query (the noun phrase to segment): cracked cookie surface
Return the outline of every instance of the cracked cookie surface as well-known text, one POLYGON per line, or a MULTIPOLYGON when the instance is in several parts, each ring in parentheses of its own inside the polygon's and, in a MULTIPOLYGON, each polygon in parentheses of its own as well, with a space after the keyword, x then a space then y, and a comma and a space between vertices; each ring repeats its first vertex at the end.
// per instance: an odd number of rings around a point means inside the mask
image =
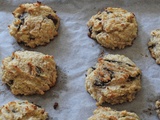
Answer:
POLYGON ((149 42, 148 43, 148 48, 150 52, 152 57, 155 59, 157 64, 160 64, 160 29, 155 30, 151 31, 151 37, 149 42))
POLYGON ((87 119, 90 120, 140 120, 140 119, 135 113, 126 111, 126 110, 121 111, 117 111, 112 109, 108 107, 99 107, 94 111, 94 115, 93 115, 89 118, 87 119))
POLYGON ((132 45, 133 41, 137 36, 138 27, 135 16, 134 14, 125 10, 121 8, 113 8, 109 7, 104 10, 105 11, 99 12, 93 16, 91 18, 87 23, 87 25, 89 29, 89 37, 96 40, 98 43, 107 48, 113 49, 117 48, 122 49, 126 46, 128 46, 132 45))
POLYGON ((9 31, 12 36, 16 39, 18 43, 24 43, 25 46, 30 46, 28 47, 34 48, 37 46, 41 45, 45 45, 55 38, 54 37, 58 35, 58 29, 60 21, 58 15, 57 17, 56 12, 49 7, 45 5, 44 5, 40 2, 36 2, 38 3, 29 4, 31 3, 22 4, 17 8, 14 10, 13 14, 15 18, 15 19, 11 25, 9 25, 9 31))
POLYGON ((95 100, 97 100, 97 105, 100 105, 105 102, 112 104, 117 104, 121 103, 128 102, 132 101, 135 97, 136 93, 141 89, 141 81, 140 83, 141 77, 141 72, 140 70, 129 58, 124 56, 125 55, 115 55, 109 54, 105 56, 98 59, 98 63, 95 66, 88 69, 85 84, 86 90, 88 91, 95 100))
POLYGON ((7 84, 10 88, 12 93, 16 95, 20 94, 23 95, 40 94, 44 94, 44 92, 48 90, 53 86, 54 86, 56 81, 57 75, 56 66, 53 56, 46 55, 39 52, 27 51, 17 51, 13 53, 12 56, 5 58, 2 62, 3 66, 2 67, 2 81, 7 84))
POLYGON ((0 108, 0 120, 47 120, 48 118, 48 113, 43 109, 33 104, 28 102, 29 101, 14 101, 10 102, 4 105, 0 108))

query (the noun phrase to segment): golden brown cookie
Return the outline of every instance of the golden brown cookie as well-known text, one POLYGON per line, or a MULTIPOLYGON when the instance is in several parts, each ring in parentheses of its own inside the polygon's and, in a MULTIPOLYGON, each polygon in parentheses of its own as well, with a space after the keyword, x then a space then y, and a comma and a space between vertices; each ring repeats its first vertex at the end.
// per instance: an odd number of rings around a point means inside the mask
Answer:
POLYGON ((0 120, 47 120, 48 118, 48 114, 47 111, 46 113, 44 109, 40 108, 37 106, 33 104, 28 102, 29 101, 14 101, 10 102, 4 105, 0 108, 0 120))
POLYGON ((93 98, 97 100, 97 105, 100 105, 105 102, 112 104, 117 104, 121 103, 128 102, 132 101, 135 97, 136 93, 141 89, 141 72, 139 68, 127 57, 126 57, 123 55, 117 55, 110 54, 98 59, 98 64, 97 62, 96 66, 89 68, 87 72, 87 75, 85 83, 86 90, 90 93, 93 98))
POLYGON ((41 45, 45 45, 55 38, 54 37, 58 35, 58 29, 60 22, 59 18, 56 14, 56 12, 49 7, 45 5, 44 5, 40 2, 39 2, 31 4, 31 3, 22 4, 17 8, 13 11, 13 16, 14 14, 15 19, 11 25, 9 25, 9 31, 12 36, 16 39, 18 43, 24 43, 24 45, 34 48, 37 46, 41 45))
POLYGON ((94 111, 94 115, 89 118, 88 120, 140 120, 140 119, 136 114, 132 112, 128 112, 125 110, 121 111, 117 111, 112 109, 108 107, 99 107, 94 111))
POLYGON ((152 57, 155 59, 157 64, 160 64, 160 29, 155 30, 151 31, 151 37, 149 42, 148 43, 148 48, 150 52, 152 57))
POLYGON ((13 53, 12 56, 5 58, 2 63, 3 64, 2 69, 2 81, 7 84, 10 88, 12 93, 16 95, 21 94, 25 95, 38 94, 44 94, 44 92, 48 90, 53 86, 54 86, 56 81, 57 75, 56 66, 53 56, 46 55, 39 52, 27 51, 17 51, 13 53))
POLYGON ((128 11, 121 8, 115 8, 109 7, 104 10, 105 11, 99 12, 93 16, 91 18, 88 22, 87 25, 89 29, 89 37, 96 40, 98 43, 107 48, 113 49, 117 48, 122 49, 127 46, 131 46, 133 42, 133 41, 137 36, 138 27, 135 16, 133 13, 129 12, 128 11))

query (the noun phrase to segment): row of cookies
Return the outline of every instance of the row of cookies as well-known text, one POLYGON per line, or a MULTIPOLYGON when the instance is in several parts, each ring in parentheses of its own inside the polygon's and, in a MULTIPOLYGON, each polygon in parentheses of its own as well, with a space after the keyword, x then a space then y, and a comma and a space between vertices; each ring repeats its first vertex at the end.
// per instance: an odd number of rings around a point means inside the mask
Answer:
MULTIPOLYGON (((87 72, 86 77, 85 85, 86 89, 97 102, 97 105, 101 105, 106 102, 112 104, 120 104, 126 102, 130 102, 134 99, 136 94, 141 88, 141 72, 139 68, 127 57, 123 55, 115 55, 109 54, 99 58, 97 64, 93 67, 89 68, 87 72)), ((117 48, 122 49, 128 46, 132 45, 133 41, 137 36, 138 27, 135 16, 134 14, 123 9, 119 8, 113 8, 109 7, 102 11, 91 17, 87 24, 89 28, 89 37, 96 40, 98 43, 107 48, 113 49, 117 48)), ((141 119, 134 113, 129 112, 125 111, 116 111, 106 107, 99 107, 94 111, 94 115, 89 118, 89 120, 103 119, 104 120, 115 120, 122 119, 126 120, 130 119, 137 120, 141 119)))
MULTIPOLYGON (((89 68, 87 72, 86 77, 85 85, 86 89, 97 102, 97 105, 101 105, 106 102, 112 104, 119 104, 126 102, 130 102, 134 99, 136 94, 141 88, 141 72, 139 68, 127 57, 123 55, 115 55, 109 54, 99 58, 97 64, 93 67, 89 68)), ((106 48, 113 49, 117 48, 122 49, 127 46, 131 46, 138 33, 138 25, 134 14, 125 10, 121 8, 112 8, 110 7, 105 9, 101 12, 99 12, 91 17, 87 24, 89 29, 88 36, 93 39, 97 41, 100 45, 106 48)), ((94 115, 88 120, 105 119, 112 119, 114 120, 121 119, 121 117, 126 120, 130 119, 137 120, 141 119, 134 113, 129 113, 125 111, 115 111, 110 108, 99 107, 94 111, 94 115)), ((151 33, 151 38, 148 43, 148 47, 152 56, 152 57, 156 59, 157 64, 160 64, 159 49, 160 34, 160 30, 153 30, 151 33)), ((159 116, 159 111, 159 99, 155 104, 157 112, 159 116)))
MULTIPOLYGON (((10 87, 11 92, 15 95, 25 95, 40 94, 42 95, 48 90, 55 85, 57 77, 56 63, 55 62, 53 56, 43 54, 43 53, 31 51, 17 51, 12 53, 12 55, 6 58, 2 62, 2 81, 10 87)), ((13 14, 15 18, 12 24, 8 26, 10 34, 16 39, 18 43, 24 43, 24 45, 33 48, 40 45, 44 45, 48 43, 53 40, 56 35, 58 35, 58 29, 60 22, 60 18, 56 15, 56 11, 52 10, 51 8, 47 6, 42 4, 40 1, 36 3, 30 4, 31 3, 22 4, 14 10, 13 14)), ((45 120, 49 119, 48 114, 45 110, 34 104, 27 101, 13 101, 3 105, 0 109, 0 119, 3 120, 45 120)))
MULTIPOLYGON (((108 55, 101 58, 99 58, 98 62, 95 67, 90 68, 87 73, 86 82, 86 88, 93 98, 96 99, 98 104, 102 104, 104 102, 115 104, 131 101, 135 98, 135 94, 141 89, 140 79, 141 73, 139 68, 128 58, 122 55, 108 55)), ((2 78, 3 82, 10 86, 12 93, 16 95, 21 94, 27 95, 34 94, 44 94, 44 92, 50 89, 50 87, 54 86, 56 81, 57 75, 55 62, 52 56, 42 54, 42 53, 27 51, 17 51, 12 54, 12 56, 7 58, 3 60, 3 74, 2 78), (39 86, 35 86, 38 82, 39 86)), ((18 7, 13 13, 15 17, 15 21, 9 27, 10 34, 16 38, 17 42, 22 43, 29 47, 33 48, 40 45, 44 45, 52 40, 58 34, 57 32, 59 25, 59 19, 54 10, 38 2, 33 4, 23 4, 18 7)), ((134 14, 120 8, 108 8, 101 12, 100 12, 91 18, 87 24, 89 28, 89 36, 94 39, 103 46, 113 49, 117 48, 121 49, 127 46, 132 44, 137 35, 138 26, 134 14)), ((118 114, 122 114, 122 117, 133 116, 133 118, 139 119, 138 116, 133 113, 128 112, 124 111, 120 112, 113 110, 109 108, 105 108, 99 107, 94 114, 101 113, 102 110, 106 116, 110 115, 110 118, 114 117, 118 114), (113 111, 113 115, 109 113, 113 111)), ((99 119, 100 119, 102 115, 97 114, 99 119)), ((95 116, 88 119, 95 119, 95 116)))

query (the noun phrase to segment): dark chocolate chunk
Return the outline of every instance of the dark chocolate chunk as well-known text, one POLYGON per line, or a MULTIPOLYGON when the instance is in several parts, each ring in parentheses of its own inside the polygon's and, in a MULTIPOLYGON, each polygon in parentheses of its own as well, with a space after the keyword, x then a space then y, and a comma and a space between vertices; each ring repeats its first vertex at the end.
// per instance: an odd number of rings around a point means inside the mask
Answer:
POLYGON ((32 35, 30 35, 29 38, 31 40, 35 40, 35 37, 32 35))
POLYGON ((10 58, 13 60, 14 60, 14 57, 10 58))
POLYGON ((50 13, 47 17, 47 18, 52 20, 55 25, 58 23, 58 20, 54 18, 54 15, 53 17, 50 13))
POLYGON ((157 45, 155 44, 151 44, 153 45, 148 46, 148 48, 153 48, 157 45))
POLYGON ((37 66, 35 68, 37 73, 36 74, 37 76, 41 76, 39 75, 43 72, 42 68, 41 68, 37 66))
POLYGON ((127 87, 124 85, 119 86, 122 88, 123 88, 127 87))
POLYGON ((101 29, 100 31, 96 31, 96 34, 98 34, 102 32, 101 29))
POLYGON ((41 2, 39 1, 36 2, 39 4, 41 4, 41 2))
POLYGON ((41 108, 41 106, 36 104, 35 105, 40 108, 41 108))
POLYGON ((112 11, 104 10, 108 13, 106 14, 114 13, 112 11))
POLYGON ((89 29, 88 37, 89 36, 90 37, 92 33, 92 25, 89 29))
POLYGON ((10 81, 6 83, 10 86, 12 86, 14 82, 14 80, 8 80, 10 81))
POLYGON ((91 67, 93 71, 94 70, 97 69, 95 67, 91 67))
POLYGON ((21 21, 19 25, 17 30, 19 30, 21 25, 25 24, 24 23, 24 21, 25 17, 29 14, 25 12, 23 12, 23 13, 18 16, 18 17, 21 21))
POLYGON ((110 73, 110 78, 113 79, 114 77, 114 72, 105 67, 106 68, 102 68, 107 71, 108 71, 109 75, 110 73))
POLYGON ((98 20, 103 20, 100 18, 95 18, 98 20))
POLYGON ((139 74, 138 73, 135 77, 129 76, 127 82, 133 81, 138 77, 141 75, 139 74))
POLYGON ((18 111, 14 109, 13 110, 12 108, 12 112, 15 113, 18 111))
POLYGON ((111 81, 103 82, 105 81, 95 80, 94 85, 100 87, 105 88, 110 82, 111 81))
POLYGON ((132 67, 132 65, 128 63, 126 63, 119 61, 112 60, 104 59, 104 61, 106 61, 116 63, 121 64, 125 64, 132 67))

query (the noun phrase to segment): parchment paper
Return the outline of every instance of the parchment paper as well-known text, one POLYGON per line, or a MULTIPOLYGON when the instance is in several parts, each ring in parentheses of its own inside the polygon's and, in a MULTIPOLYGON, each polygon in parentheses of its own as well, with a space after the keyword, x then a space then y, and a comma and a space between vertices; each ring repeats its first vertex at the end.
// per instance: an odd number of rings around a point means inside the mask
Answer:
POLYGON ((31 102, 35 103, 43 107, 49 114, 51 120, 87 120, 92 114, 92 113, 96 107, 96 102, 86 91, 84 86, 85 80, 85 74, 87 69, 95 64, 99 55, 104 51, 104 54, 122 54, 128 57, 135 62, 142 72, 142 87, 141 91, 137 93, 136 99, 130 103, 126 103, 119 105, 115 105, 105 104, 102 106, 108 106, 114 109, 118 110, 122 110, 133 111, 139 115, 142 120, 157 120, 158 118, 156 114, 154 104, 156 99, 160 99, 160 87, 159 89, 160 81, 160 66, 156 64, 154 59, 151 56, 148 50, 147 46, 150 36, 151 30, 160 28, 160 0, 67 0, 46 0, 40 1, 43 3, 53 8, 57 13, 61 20, 60 22, 59 35, 50 43, 45 46, 38 47, 35 49, 31 49, 22 45, 17 44, 15 40, 9 33, 8 29, 8 25, 13 21, 13 17, 12 12, 19 4, 29 2, 37 2, 30 0, 0 0, 0 66, 2 60, 13 52, 17 50, 29 50, 38 51, 46 54, 53 55, 58 67, 58 79, 55 87, 45 93, 45 95, 19 96, 14 96, 6 86, 0 81, 0 106, 13 100, 27 100, 31 102), (98 43, 91 39, 87 36, 88 30, 86 23, 92 15, 96 14, 100 10, 106 7, 120 7, 134 13, 136 16, 139 28, 138 29, 138 36, 131 47, 128 47, 122 50, 111 50, 101 47, 98 43), (53 106, 56 101, 59 105, 56 111, 53 106))

